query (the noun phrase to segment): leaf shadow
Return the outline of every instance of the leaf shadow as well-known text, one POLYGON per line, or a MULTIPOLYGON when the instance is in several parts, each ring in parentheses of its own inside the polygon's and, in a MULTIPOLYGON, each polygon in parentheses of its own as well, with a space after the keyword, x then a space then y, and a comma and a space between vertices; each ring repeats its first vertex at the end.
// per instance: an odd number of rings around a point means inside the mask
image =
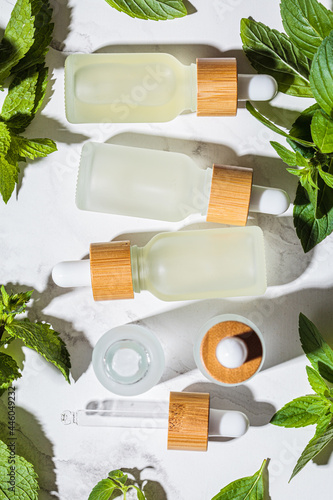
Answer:
MULTIPOLYGON (((39 113, 24 134, 25 137, 30 138, 44 137, 47 133, 57 144, 62 143, 70 145, 73 144, 80 144, 88 139, 88 137, 80 133, 70 132, 60 121, 55 118, 40 114, 39 113)), ((16 187, 16 197, 18 197, 23 182, 25 169, 32 164, 37 164, 45 159, 43 158, 37 158, 33 160, 26 159, 28 161, 19 163, 20 170, 16 187)), ((51 154, 56 155, 57 151, 51 154)))
POLYGON ((187 10, 187 14, 188 16, 193 14, 197 12, 197 9, 188 1, 190 0, 183 0, 183 2, 187 10))
POLYGON ((333 452, 333 438, 323 449, 317 456, 311 460, 319 466, 327 465, 329 463, 331 456, 333 452))
POLYGON ((283 108, 278 107, 273 105, 269 102, 257 102, 255 105, 256 109, 262 114, 276 125, 290 130, 292 126, 295 121, 300 115, 300 111, 283 108))
MULTIPOLYGON (((73 7, 70 6, 68 0, 50 0, 51 5, 53 9, 53 14, 52 18, 54 23, 54 27, 53 36, 50 46, 52 49, 58 52, 63 52, 65 48, 65 41, 70 33, 71 24, 73 15, 73 7)), ((61 67, 61 65, 57 64, 52 67, 61 67)))
MULTIPOLYGON (((44 309, 51 303, 53 299, 60 296, 71 292, 71 289, 63 289, 56 286, 50 276, 49 278, 46 287, 42 292, 35 290, 32 296, 33 304, 27 308, 27 316, 29 320, 33 322, 37 321, 41 322, 44 321, 50 324, 54 330, 60 333, 60 336, 65 343, 70 355, 72 366, 70 371, 75 382, 86 372, 91 362, 92 352, 92 346, 82 331, 78 331, 74 328, 72 323, 61 318, 56 317, 43 313, 44 309)), ((22 348, 24 344, 17 340, 8 346, 6 353, 14 355, 13 356, 22 368, 25 357, 22 348)), ((16 283, 8 283, 5 285, 7 292, 18 292, 31 290, 32 288, 25 285, 20 285, 16 283)), ((50 362, 51 368, 56 369, 50 362)), ((24 378, 24 370, 22 375, 24 378)))
MULTIPOLYGON (((33 465, 35 470, 38 475, 38 481, 40 488, 38 496, 39 500, 54 500, 59 498, 54 459, 53 460, 54 452, 53 445, 50 440, 46 437, 42 427, 35 416, 24 409, 16 406, 15 411, 15 439, 16 446, 15 453, 23 457, 33 465)), ((7 423, 8 419, 8 410, 5 404, 5 398, 0 398, 0 437, 7 445, 11 438, 8 435, 7 423)))

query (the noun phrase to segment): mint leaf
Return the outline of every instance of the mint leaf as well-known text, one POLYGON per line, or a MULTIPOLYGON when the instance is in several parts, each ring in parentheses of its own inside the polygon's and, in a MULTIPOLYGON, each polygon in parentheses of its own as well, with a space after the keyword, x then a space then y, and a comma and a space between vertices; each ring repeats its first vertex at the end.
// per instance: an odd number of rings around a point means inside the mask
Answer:
POLYGON ((266 126, 275 132, 284 137, 288 138, 305 146, 314 146, 313 142, 306 141, 300 138, 294 137, 290 135, 278 127, 264 116, 257 110, 254 108, 252 104, 248 101, 246 103, 246 108, 252 115, 253 116, 266 126))
POLYGON ((51 21, 52 15, 52 10, 47 0, 35 0, 32 1, 34 20, 34 27, 35 31, 33 43, 29 50, 21 60, 12 68, 11 73, 17 73, 30 67, 39 64, 43 64, 51 42, 54 25, 51 21))
POLYGON ((15 360, 10 356, 4 353, 0 352, 0 391, 9 387, 15 379, 17 379, 21 377, 18 366, 15 360))
POLYGON ((28 291, 9 295, 2 284, 0 291, 1 291, 0 302, 3 306, 1 310, 2 317, 0 319, 0 324, 2 323, 4 324, 12 321, 16 315, 25 312, 26 308, 26 304, 30 301, 33 290, 28 291))
POLYGON ((308 374, 308 380, 313 390, 318 394, 324 395, 327 390, 328 392, 328 387, 324 380, 323 379, 316 370, 315 371, 312 367, 306 366, 307 376, 308 374))
POLYGON ((13 336, 22 340, 25 345, 41 354, 45 359, 55 365, 62 373, 69 383, 69 371, 71 366, 69 354, 64 343, 60 338, 58 333, 51 329, 50 325, 43 323, 33 323, 26 319, 24 320, 13 320, 10 324, 5 326, 5 328, 9 335, 13 336))
POLYGON ((0 348, 4 346, 8 345, 14 340, 16 339, 13 337, 11 337, 7 335, 6 334, 5 338, 0 341, 0 348))
POLYGON ((12 12, 10 19, 5 30, 4 36, 0 45, 0 88, 1 88, 5 80, 10 74, 11 70, 23 57, 28 51, 33 44, 35 31, 34 24, 34 18, 32 14, 32 0, 17 0, 12 12))
POLYGON ((284 28, 291 40, 303 53, 307 58, 312 59, 325 37, 328 36, 333 29, 333 13, 327 9, 320 3, 316 0, 281 0, 281 15, 284 28))
MULTIPOLYGON (((314 115, 317 110, 321 109, 318 104, 314 104, 314 105, 304 110, 295 121, 290 131, 290 135, 294 137, 302 139, 310 142, 312 141, 311 128, 311 122, 314 115)), ((316 150, 312 147, 307 147, 293 141, 287 138, 287 141, 294 151, 300 152, 304 158, 311 159, 315 154, 316 150)))
POLYGON ((329 406, 328 400, 315 395, 311 396, 310 395, 294 399, 273 415, 271 422, 272 424, 288 428, 295 428, 302 427, 314 424, 319 420, 319 417, 326 413, 329 406))
POLYGON ((310 83, 313 95, 320 106, 329 116, 333 116, 333 32, 328 36, 327 36, 320 46, 313 60, 310 75, 310 83))
POLYGON ((317 202, 317 207, 313 206, 303 186, 299 185, 296 192, 296 197, 294 201, 293 220, 297 235, 300 240, 305 253, 309 251, 322 241, 333 231, 333 191, 325 185, 321 178, 318 180, 319 194, 319 198, 317 202))
POLYGON ((18 167, 8 162, 6 158, 0 155, 0 192, 5 203, 7 203, 9 200, 15 187, 15 185, 18 180, 18 167))
POLYGON ((88 498, 88 500, 109 500, 112 494, 115 490, 120 489, 119 486, 109 479, 103 479, 94 487, 90 494, 88 498))
POLYGON ((0 154, 1 156, 5 156, 10 146, 11 140, 11 135, 9 130, 6 124, 5 123, 0 121, 0 154))
POLYGON ((273 141, 270 141, 271 146, 272 146, 280 157, 287 165, 291 166, 295 166, 297 165, 296 156, 295 152, 293 152, 289 150, 285 147, 277 142, 273 141))
POLYGON ((21 456, 15 455, 15 492, 8 490, 8 482, 11 464, 10 457, 12 457, 7 446, 0 440, 0 499, 18 500, 38 500, 38 494, 39 488, 37 480, 38 477, 34 470, 33 466, 21 456))
POLYGON ((111 471, 110 471, 108 475, 109 478, 118 482, 123 485, 125 484, 129 476, 122 471, 118 469, 115 470, 111 471))
POLYGON ((136 490, 138 500, 146 500, 146 498, 144 494, 137 486, 133 485, 132 485, 128 487, 131 488, 132 488, 136 490))
POLYGON ((241 37, 243 45, 243 49, 251 64, 259 73, 268 74, 274 77, 278 84, 279 91, 291 95, 302 97, 313 97, 309 82, 309 77, 310 69, 308 60, 297 47, 293 45, 286 35, 263 24, 250 19, 241 19, 241 37))
POLYGON ((266 499, 268 494, 268 490, 264 476, 264 473, 266 465, 266 460, 264 460, 261 467, 254 475, 250 477, 246 477, 235 481, 231 483, 224 488, 216 495, 211 500, 262 500, 266 499))
POLYGON ((1 115, 2 119, 6 121, 7 126, 16 133, 20 133, 24 131, 33 119, 43 100, 45 94, 47 81, 47 68, 41 65, 37 65, 20 73, 15 77, 10 86, 2 108, 1 115))
POLYGON ((333 383, 333 351, 327 343, 323 339, 320 333, 316 327, 306 316, 301 313, 299 317, 299 332, 302 348, 315 370, 317 370, 322 377, 331 383, 333 383))
POLYGON ((175 18, 183 17, 188 13, 182 0, 136 0, 135 2, 131 0, 106 0, 110 5, 119 11, 127 14, 132 17, 143 19, 160 20, 174 19, 175 18))
POLYGON ((33 159, 37 157, 44 157, 53 152, 57 150, 57 147, 53 140, 43 138, 27 139, 21 136, 14 135, 12 139, 18 152, 19 152, 20 156, 30 158, 28 159, 33 159))
POLYGON ((326 430, 322 434, 316 435, 312 438, 302 453, 300 458, 299 458, 295 467, 293 471, 289 481, 291 481, 295 475, 299 473, 309 461, 319 454, 323 449, 333 438, 333 424, 330 424, 326 430))
MULTIPOLYGON (((322 169, 321 165, 318 165, 318 173, 325 183, 325 184, 331 188, 333 188, 333 176, 332 174, 327 172, 322 169)), ((332 160, 331 161, 332 163, 332 160)))
POLYGON ((333 120, 326 115, 321 111, 317 110, 314 115, 311 124, 311 130, 312 136, 314 143, 318 146, 322 153, 329 153, 333 152, 333 120))
POLYGON ((327 414, 329 415, 325 415, 320 418, 317 423, 315 436, 316 435, 318 436, 324 433, 328 427, 332 419, 332 413, 327 414))

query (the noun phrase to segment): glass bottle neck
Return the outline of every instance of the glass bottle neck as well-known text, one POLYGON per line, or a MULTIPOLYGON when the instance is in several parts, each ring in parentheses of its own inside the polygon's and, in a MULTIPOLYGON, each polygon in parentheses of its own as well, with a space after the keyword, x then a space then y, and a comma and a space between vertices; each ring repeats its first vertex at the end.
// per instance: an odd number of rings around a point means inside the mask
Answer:
POLYGON ((185 101, 184 102, 185 106, 184 109, 189 111, 195 112, 197 108, 197 68, 196 64, 192 64, 188 66, 183 66, 184 70, 184 97, 185 101))
POLYGON ((145 265, 143 253, 143 247, 139 247, 135 245, 130 247, 131 262, 132 276, 133 290, 135 293, 139 293, 146 288, 145 283, 145 265))

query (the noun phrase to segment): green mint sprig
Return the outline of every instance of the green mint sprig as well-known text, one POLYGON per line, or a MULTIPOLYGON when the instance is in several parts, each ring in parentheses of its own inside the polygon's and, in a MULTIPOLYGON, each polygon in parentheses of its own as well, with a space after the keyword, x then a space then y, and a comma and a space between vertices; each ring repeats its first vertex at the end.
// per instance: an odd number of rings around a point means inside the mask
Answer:
POLYGON ((106 0, 109 5, 121 12, 123 12, 132 17, 135 18, 155 20, 155 21, 173 19, 183 17, 187 15, 187 10, 182 0, 137 0, 134 2, 130 0, 106 0))
POLYGON ((211 500, 263 500, 268 498, 268 484, 266 480, 265 473, 267 462, 265 459, 260 468, 253 476, 247 477, 234 481, 225 487, 216 495, 211 500))
POLYGON ((137 491, 136 492, 138 500, 146 500, 145 496, 141 489, 134 485, 126 485, 128 478, 127 474, 120 470, 114 470, 108 473, 108 478, 102 480, 94 487, 89 496, 88 500, 109 500, 115 491, 120 491, 123 495, 123 499, 126 500, 126 495, 129 489, 133 489, 137 491))
POLYGON ((9 450, 5 443, 0 440, 0 498, 3 499, 15 500, 18 498, 33 500, 38 500, 38 496, 39 486, 37 481, 38 477, 32 465, 22 457, 17 455, 11 455, 9 450), (10 473, 14 462, 15 464, 15 482, 14 486, 9 483, 11 477, 10 473))
POLYGON ((9 200, 18 181, 19 167, 19 162, 40 157, 44 157, 57 150, 56 144, 50 139, 41 138, 27 139, 20 135, 31 123, 44 100, 48 78, 48 70, 45 66, 45 59, 52 36, 54 24, 51 22, 52 10, 47 0, 17 0, 12 12, 3 37, 0 43, 0 89, 2 89, 5 82, 10 77, 8 92, 4 101, 0 116, 0 192, 5 203, 9 200))
POLYGON ((281 0, 280 8, 283 24, 286 34, 279 32, 251 19, 241 19, 241 35, 244 51, 254 68, 260 73, 270 74, 277 80, 279 91, 297 97, 313 97, 318 102, 301 113, 287 133, 263 115, 248 102, 247 109, 253 116, 270 129, 284 137, 291 149, 272 140, 271 144, 277 153, 288 166, 288 172, 298 177, 299 182, 294 203, 294 227, 306 253, 333 232, 333 13, 316 0, 281 0))
MULTIPOLYGON (((28 319, 16 319, 16 316, 25 312, 27 305, 31 298, 33 291, 24 292, 15 294, 8 294, 4 286, 1 286, 0 292, 0 349, 8 345, 17 339, 20 339, 26 347, 33 349, 43 356, 47 361, 55 365, 69 382, 69 373, 71 365, 70 361, 70 357, 65 344, 60 338, 58 333, 51 328, 48 323, 32 322, 28 319)), ((15 360, 8 354, 0 351, 0 394, 4 392, 14 381, 22 376, 15 360)))
POLYGON ((288 428, 297 428, 312 425, 316 425, 316 431, 314 436, 310 441, 300 456, 292 473, 290 480, 312 459, 321 452, 324 447, 333 440, 333 391, 329 387, 326 381, 333 383, 333 351, 330 347, 323 339, 320 333, 313 323, 301 313, 299 319, 299 331, 302 347, 307 357, 311 363, 313 367, 307 366, 306 369, 309 383, 316 394, 299 397, 288 403, 273 416, 271 420, 272 424, 288 428))

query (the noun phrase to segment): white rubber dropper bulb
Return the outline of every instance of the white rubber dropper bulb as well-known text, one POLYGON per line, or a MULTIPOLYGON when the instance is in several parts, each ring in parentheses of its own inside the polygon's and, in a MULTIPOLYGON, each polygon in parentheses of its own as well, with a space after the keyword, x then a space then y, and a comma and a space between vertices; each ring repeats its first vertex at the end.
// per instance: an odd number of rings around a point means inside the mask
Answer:
POLYGON ((214 409, 210 409, 209 420, 209 430, 208 435, 211 437, 222 437, 237 438, 243 436, 247 431, 249 427, 249 421, 247 417, 244 413, 237 411, 225 411, 214 409))
POLYGON ((280 215, 284 213, 290 206, 290 199, 288 195, 284 190, 276 188, 272 188, 264 187, 253 185, 252 187, 249 210, 251 212, 262 213, 274 215, 280 215))
POLYGON ((217 344, 216 350, 216 357, 220 364, 226 368, 234 369, 239 367, 244 363, 247 358, 248 354, 248 349, 244 341, 239 338, 235 337, 226 337, 217 344))
POLYGON ((269 75, 238 75, 238 100, 241 101, 246 100, 263 101, 267 101, 273 99, 277 93, 278 89, 277 83, 275 79, 269 75))
POLYGON ((69 261, 61 262, 57 264, 53 267, 52 274, 52 278, 55 284, 61 287, 67 288, 72 287, 91 286, 90 264, 90 260, 83 260, 79 261, 69 261))

